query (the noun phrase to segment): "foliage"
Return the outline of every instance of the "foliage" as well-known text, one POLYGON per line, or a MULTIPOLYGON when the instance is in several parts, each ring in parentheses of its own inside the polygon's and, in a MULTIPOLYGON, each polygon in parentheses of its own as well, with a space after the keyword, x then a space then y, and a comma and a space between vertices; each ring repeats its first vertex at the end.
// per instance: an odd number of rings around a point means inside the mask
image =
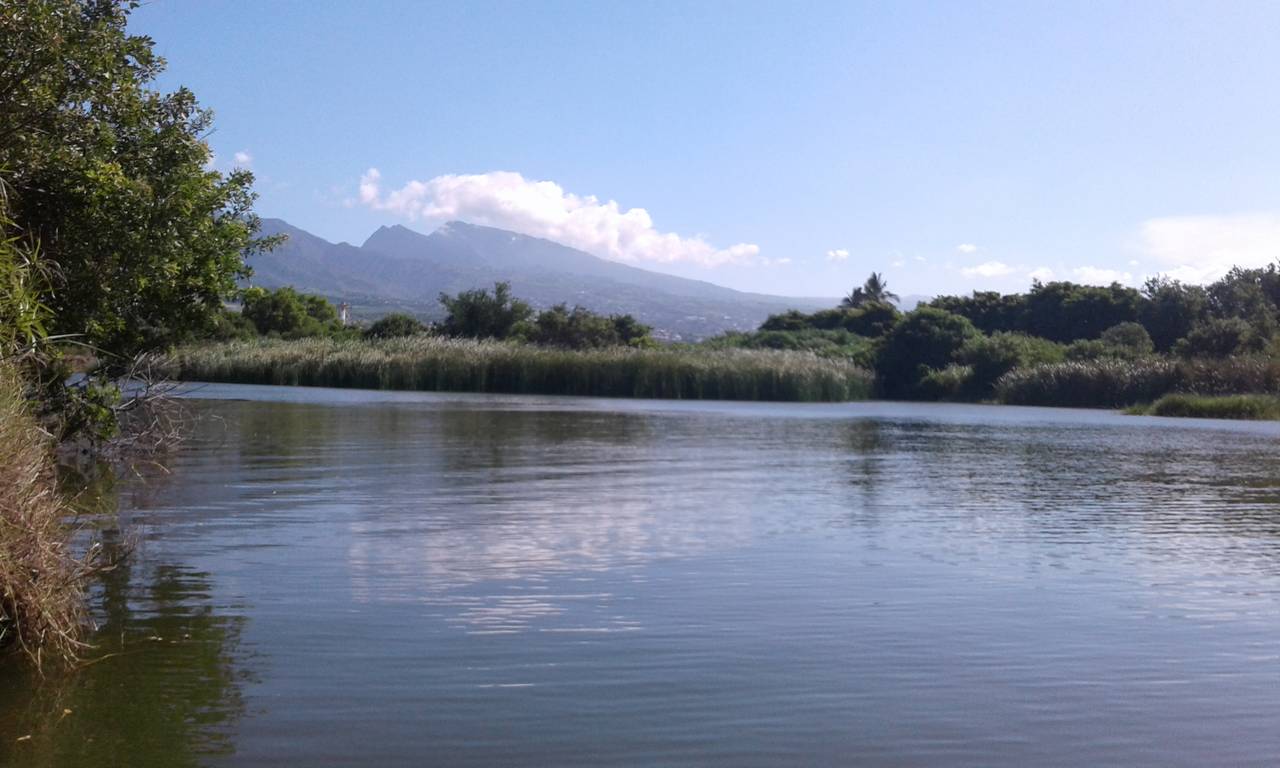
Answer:
POLYGON ((997 382, 996 393, 999 400, 1008 404, 1113 408, 1154 401, 1167 394, 1180 393, 1207 395, 1255 394, 1280 394, 1280 362, 1259 356, 1216 359, 1183 360, 1153 357, 1130 361, 1111 359, 1036 366, 1011 371, 997 382))
POLYGON ((651 328, 639 322, 630 315, 602 316, 579 306, 569 310, 565 304, 559 304, 541 313, 530 323, 521 328, 521 335, 527 340, 537 344, 575 349, 586 349, 616 346, 651 346, 655 343, 650 335, 651 328))
POLYGON ((1197 324, 1187 335, 1175 345, 1174 352, 1181 357, 1195 358, 1199 357, 1222 358, 1246 351, 1259 349, 1261 341, 1249 323, 1238 317, 1229 318, 1212 318, 1197 324))
POLYGON ((958 353, 957 359, 970 369, 970 375, 965 388, 955 395, 963 394, 972 399, 986 399, 992 395, 996 381, 1013 369, 1049 363, 1061 362, 1064 358, 1064 351, 1061 345, 1044 339, 1019 333, 997 332, 989 336, 976 335, 968 339, 958 353))
POLYGON ((1173 361, 1158 359, 1131 361, 1104 358, 1088 362, 1068 362, 1015 369, 996 381, 995 392, 998 400, 1006 404, 1075 407, 1117 408, 1140 402, 1148 402, 1177 389, 1181 379, 1177 364, 1173 361))
POLYGON ((857 309, 843 307, 818 311, 812 314, 806 314, 797 310, 790 310, 781 314, 770 315, 760 327, 761 331, 778 331, 801 332, 811 330, 843 330, 868 338, 878 338, 888 332, 901 318, 901 313, 891 304, 884 302, 863 302, 857 309))
POLYGON ((38 665, 46 656, 72 660, 82 645, 79 638, 84 625, 83 588, 88 564, 73 557, 64 521, 72 513, 55 486, 49 437, 37 426, 18 373, 10 363, 0 362, 0 650, 19 648, 38 665))
POLYGON ((1136 410, 1140 413, 1158 416, 1221 419, 1275 420, 1280 419, 1280 399, 1272 395, 1243 395, 1207 396, 1184 394, 1171 394, 1161 398, 1151 405, 1136 410))
POLYGON ((232 311, 224 306, 214 317, 204 337, 216 341, 251 340, 259 335, 256 325, 252 320, 239 311, 232 311))
POLYGON ((1138 320, 1142 296, 1133 289, 1114 283, 1108 287, 1086 286, 1067 282, 1035 283, 1026 297, 1026 312, 1021 330, 1033 335, 1059 342, 1099 338, 1103 331, 1116 325, 1138 320))
POLYGON ((1103 344, 1118 350, 1122 350, 1124 354, 1135 357, 1151 354, 1154 350, 1154 344, 1152 338, 1148 332, 1140 323, 1130 321, 1118 324, 1109 328, 1102 333, 1099 339, 1103 344))
POLYGON ((148 38, 126 34, 126 20, 132 4, 119 0, 24 0, 0 5, 0 113, 6 117, 0 132, 0 167, 8 170, 10 216, 27 243, 39 242, 43 257, 57 265, 52 288, 41 297, 51 310, 50 333, 83 335, 83 340, 107 352, 102 363, 111 368, 139 351, 160 347, 208 325, 245 270, 242 254, 270 244, 253 238, 259 221, 252 213, 252 175, 241 170, 226 176, 206 168, 211 155, 203 138, 210 130, 211 116, 186 88, 165 94, 149 87, 164 67, 148 38))
POLYGON ((653 398, 809 401, 838 401, 864 399, 872 394, 872 374, 846 361, 825 359, 805 353, 764 350, 673 348, 643 349, 623 347, 577 350, 480 340, 418 336, 378 341, 311 339, 290 342, 274 340, 181 348, 174 355, 171 373, 182 378, 205 381, 440 391, 457 391, 653 398))
POLYGON ((981 331, 988 334, 999 332, 1014 332, 1024 330, 1027 304, 1026 296, 1022 294, 1003 295, 997 292, 974 292, 970 297, 940 296, 929 302, 929 306, 968 318, 981 331))
POLYGON ((780 314, 769 315, 759 328, 763 331, 802 331, 814 327, 811 321, 811 316, 798 310, 792 309, 780 314))
POLYGON ((428 328, 413 316, 403 313, 390 313, 377 320, 364 330, 363 336, 368 339, 380 339, 411 336, 428 332, 428 328))
POLYGON ((1276 311, 1280 303, 1280 271, 1274 263, 1264 268, 1256 269, 1247 269, 1236 267, 1207 288, 1209 316, 1224 319, 1237 318, 1244 321, 1250 326, 1252 337, 1264 343, 1275 334, 1277 327, 1276 311))
POLYGON ((323 297, 310 294, 301 294, 289 286, 271 291, 256 287, 245 290, 241 314, 253 324, 259 334, 291 339, 315 336, 326 336, 341 332, 342 326, 335 308, 323 297))
POLYGON ((1140 313, 1141 323, 1150 335, 1157 350, 1163 352, 1169 351, 1177 341, 1187 335, 1195 324, 1204 319, 1208 300, 1206 290, 1200 286, 1186 285, 1178 281, 1161 277, 1154 277, 1147 280, 1142 290, 1144 300, 1140 313))
POLYGON ((855 287, 841 302, 841 307, 845 308, 856 309, 868 303, 878 303, 887 304, 899 301, 899 297, 888 290, 888 285, 879 273, 873 272, 867 279, 861 287, 855 287))
POLYGON ((972 366, 953 363, 944 368, 927 370, 921 378, 917 387, 918 396, 923 399, 941 401, 955 401, 972 399, 971 392, 975 389, 974 380, 974 370, 972 366))
POLYGON ((442 324, 441 329, 446 335, 455 337, 503 339, 509 338, 518 324, 528 319, 533 314, 530 305, 512 296, 509 282, 497 282, 492 293, 482 288, 460 292, 456 297, 442 293, 438 299, 448 312, 448 316, 442 324))
POLYGON ((916 388, 930 369, 941 369, 952 363, 965 344, 979 334, 969 319, 930 307, 921 307, 906 315, 883 339, 877 356, 876 367, 883 393, 890 398, 915 398, 924 395, 916 388))
POLYGON ((797 332, 763 330, 751 333, 733 332, 704 341, 700 346, 713 349, 735 348, 742 349, 771 349, 809 352, 821 357, 847 360, 863 367, 872 368, 874 361, 874 345, 870 340, 842 329, 824 330, 806 328, 797 332))

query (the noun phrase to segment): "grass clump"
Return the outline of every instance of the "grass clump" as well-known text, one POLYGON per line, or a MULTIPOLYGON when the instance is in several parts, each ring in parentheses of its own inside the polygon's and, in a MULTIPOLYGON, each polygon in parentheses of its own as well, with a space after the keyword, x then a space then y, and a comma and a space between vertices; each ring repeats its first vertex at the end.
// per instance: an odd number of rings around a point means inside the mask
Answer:
POLYGON ((9 365, 0 362, 0 650, 22 650, 38 667, 47 656, 72 660, 83 646, 80 638, 85 622, 84 582, 89 569, 72 555, 66 520, 72 511, 56 487, 50 437, 37 426, 17 375, 9 365))
POLYGON ((869 398, 875 385, 872 373, 846 360, 825 359, 810 353, 768 350, 670 348, 644 349, 623 347, 577 350, 492 341, 415 336, 382 340, 305 339, 291 342, 267 340, 179 348, 169 361, 169 374, 182 379, 220 382, 380 389, 653 398, 800 401, 843 401, 869 398))
POLYGON ((1149 406, 1131 409, 1131 412, 1157 416, 1220 419, 1259 420, 1280 420, 1280 397, 1269 395, 1239 395, 1211 396, 1187 394, 1171 394, 1161 398, 1149 406))

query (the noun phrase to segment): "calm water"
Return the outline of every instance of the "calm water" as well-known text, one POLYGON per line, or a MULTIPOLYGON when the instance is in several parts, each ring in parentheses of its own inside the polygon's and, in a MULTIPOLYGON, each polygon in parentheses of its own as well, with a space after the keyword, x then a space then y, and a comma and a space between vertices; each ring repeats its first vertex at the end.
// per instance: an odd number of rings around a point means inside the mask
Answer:
POLYGON ((775 765, 1274 765, 1280 762, 1280 425, 1156 420, 1093 412, 959 406, 702 404, 407 394, 221 386, 202 389, 191 407, 203 419, 166 473, 145 470, 120 485, 121 526, 138 551, 100 590, 99 662, 74 675, 54 675, 38 685, 10 669, 0 680, 0 763, 28 766, 269 765, 342 766, 775 765))

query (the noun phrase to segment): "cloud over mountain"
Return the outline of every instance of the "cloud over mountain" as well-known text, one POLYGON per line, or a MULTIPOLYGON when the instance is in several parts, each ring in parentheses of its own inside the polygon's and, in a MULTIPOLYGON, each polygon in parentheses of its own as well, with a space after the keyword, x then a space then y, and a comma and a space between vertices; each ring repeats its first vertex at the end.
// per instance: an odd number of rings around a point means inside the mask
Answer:
POLYGON ((572 194, 554 182, 527 179, 517 172, 498 171, 482 174, 449 174, 422 181, 411 180, 398 189, 383 190, 380 171, 373 167, 360 177, 359 202, 373 209, 392 213, 409 220, 449 221, 458 220, 507 229, 560 242, 604 258, 627 263, 693 263, 707 267, 760 263, 758 245, 743 243, 720 249, 698 236, 689 237, 656 229, 648 212, 642 208, 623 209, 616 201, 601 202, 597 197, 572 194))

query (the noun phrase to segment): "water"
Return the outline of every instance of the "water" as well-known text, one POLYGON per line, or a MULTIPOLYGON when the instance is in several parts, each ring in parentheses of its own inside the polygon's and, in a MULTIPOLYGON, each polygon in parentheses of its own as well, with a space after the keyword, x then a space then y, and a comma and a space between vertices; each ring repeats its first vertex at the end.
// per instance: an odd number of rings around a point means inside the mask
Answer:
POLYGON ((137 552, 103 584, 98 654, 114 654, 73 675, 54 674, 40 685, 10 668, 0 679, 0 763, 15 765, 404 765, 914 765, 1275 765, 1280 749, 1280 425, 1162 420, 1080 411, 899 404, 801 405, 649 402, 408 394, 218 386, 201 389, 191 404, 201 421, 166 473, 144 470, 121 485, 122 526, 137 552))

